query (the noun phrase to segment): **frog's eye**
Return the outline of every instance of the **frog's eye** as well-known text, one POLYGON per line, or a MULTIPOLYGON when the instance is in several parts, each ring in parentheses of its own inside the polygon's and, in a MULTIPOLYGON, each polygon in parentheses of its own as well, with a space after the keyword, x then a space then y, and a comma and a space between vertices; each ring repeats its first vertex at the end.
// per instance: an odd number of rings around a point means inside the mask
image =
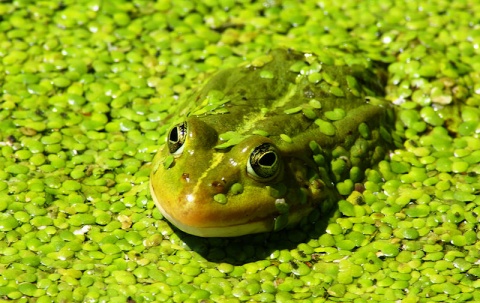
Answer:
POLYGON ((272 145, 268 143, 263 143, 255 148, 250 155, 249 160, 247 164, 247 171, 249 175, 256 179, 260 181, 267 181, 271 180, 277 176, 280 170, 281 166, 281 161, 276 148, 272 145))
POLYGON ((167 142, 169 150, 172 155, 177 156, 181 154, 183 152, 184 146, 185 141, 187 136, 187 124, 185 121, 174 126, 170 131, 168 135, 168 140, 167 142))

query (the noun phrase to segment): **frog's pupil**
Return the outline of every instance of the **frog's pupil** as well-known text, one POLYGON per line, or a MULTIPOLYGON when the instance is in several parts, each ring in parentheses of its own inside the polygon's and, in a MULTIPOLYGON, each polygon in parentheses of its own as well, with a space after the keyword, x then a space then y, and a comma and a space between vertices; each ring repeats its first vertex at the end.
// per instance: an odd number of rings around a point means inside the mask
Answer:
POLYGON ((260 158, 259 163, 262 166, 273 166, 275 163, 277 158, 275 153, 271 151, 270 151, 266 153, 260 158))
POLYGON ((174 127, 170 133, 170 139, 169 137, 170 142, 174 143, 178 141, 178 127, 174 127))

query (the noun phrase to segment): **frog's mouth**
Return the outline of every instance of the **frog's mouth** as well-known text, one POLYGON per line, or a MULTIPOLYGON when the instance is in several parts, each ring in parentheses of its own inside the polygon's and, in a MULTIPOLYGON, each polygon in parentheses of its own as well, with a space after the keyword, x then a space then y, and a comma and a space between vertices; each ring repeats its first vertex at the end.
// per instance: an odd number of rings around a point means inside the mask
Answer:
POLYGON ((189 234, 202 237, 235 237, 244 235, 271 231, 273 226, 272 218, 270 218, 263 220, 254 221, 243 224, 211 227, 201 227, 188 225, 174 217, 164 209, 155 194, 152 182, 150 182, 149 185, 152 198, 159 210, 165 218, 179 229, 189 234))

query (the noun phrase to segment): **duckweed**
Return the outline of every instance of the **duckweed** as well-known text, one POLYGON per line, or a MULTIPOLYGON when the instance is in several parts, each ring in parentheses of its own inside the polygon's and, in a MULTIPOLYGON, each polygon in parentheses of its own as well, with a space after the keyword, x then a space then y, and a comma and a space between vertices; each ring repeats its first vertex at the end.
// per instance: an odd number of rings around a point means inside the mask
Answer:
MULTIPOLYGON (((345 3, 306 1, 299 3, 275 2, 265 6, 231 1, 120 2, 81 1, 60 4, 50 0, 33 4, 27 1, 2 2, 0 69, 2 91, 0 111, 0 294, 3 300, 21 302, 147 302, 160 301, 191 302, 204 301, 309 302, 338 301, 367 302, 480 301, 479 237, 475 229, 480 213, 478 203, 480 143, 479 136, 479 54, 475 47, 480 37, 468 24, 479 24, 480 6, 473 0, 422 4, 422 10, 404 1, 345 3), (175 101, 219 68, 233 66, 245 60, 252 60, 279 46, 318 53, 319 61, 291 67, 333 95, 342 96, 333 76, 322 71, 321 64, 371 64, 372 59, 388 66, 386 96, 396 113, 395 129, 406 141, 391 150, 390 157, 362 173, 347 161, 323 158, 322 146, 310 144, 319 166, 334 161, 333 174, 350 174, 350 179, 334 185, 343 197, 335 197, 338 208, 334 214, 311 214, 310 223, 275 233, 235 239, 201 239, 184 235, 165 222, 152 201, 147 187, 151 160, 166 134, 162 123, 175 108, 175 101)), ((335 122, 349 114, 341 107, 318 117, 311 108, 320 109, 322 100, 318 95, 305 106, 289 109, 287 113, 303 112, 327 137, 336 135, 335 122)), ((210 96, 211 108, 220 112, 226 99, 221 96, 210 96)), ((366 140, 377 135, 363 123, 357 130, 366 140)), ((346 78, 351 94, 359 95, 357 77, 346 78)), ((234 135, 216 148, 228 148, 237 143, 234 135)), ((238 182, 231 187, 231 194, 243 194, 238 182)), ((173 166, 173 157, 164 160, 163 166, 173 166)), ((215 201, 223 204, 226 198, 219 194, 215 201)), ((284 135, 284 142, 297 143, 284 135)))

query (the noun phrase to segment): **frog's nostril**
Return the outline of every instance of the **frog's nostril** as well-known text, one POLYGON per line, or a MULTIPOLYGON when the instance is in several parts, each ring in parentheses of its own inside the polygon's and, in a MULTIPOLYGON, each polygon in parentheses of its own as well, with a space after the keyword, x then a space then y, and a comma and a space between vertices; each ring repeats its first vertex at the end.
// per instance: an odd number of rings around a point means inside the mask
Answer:
POLYGON ((217 181, 213 181, 211 184, 211 185, 215 190, 218 193, 223 193, 225 188, 225 182, 217 181))

